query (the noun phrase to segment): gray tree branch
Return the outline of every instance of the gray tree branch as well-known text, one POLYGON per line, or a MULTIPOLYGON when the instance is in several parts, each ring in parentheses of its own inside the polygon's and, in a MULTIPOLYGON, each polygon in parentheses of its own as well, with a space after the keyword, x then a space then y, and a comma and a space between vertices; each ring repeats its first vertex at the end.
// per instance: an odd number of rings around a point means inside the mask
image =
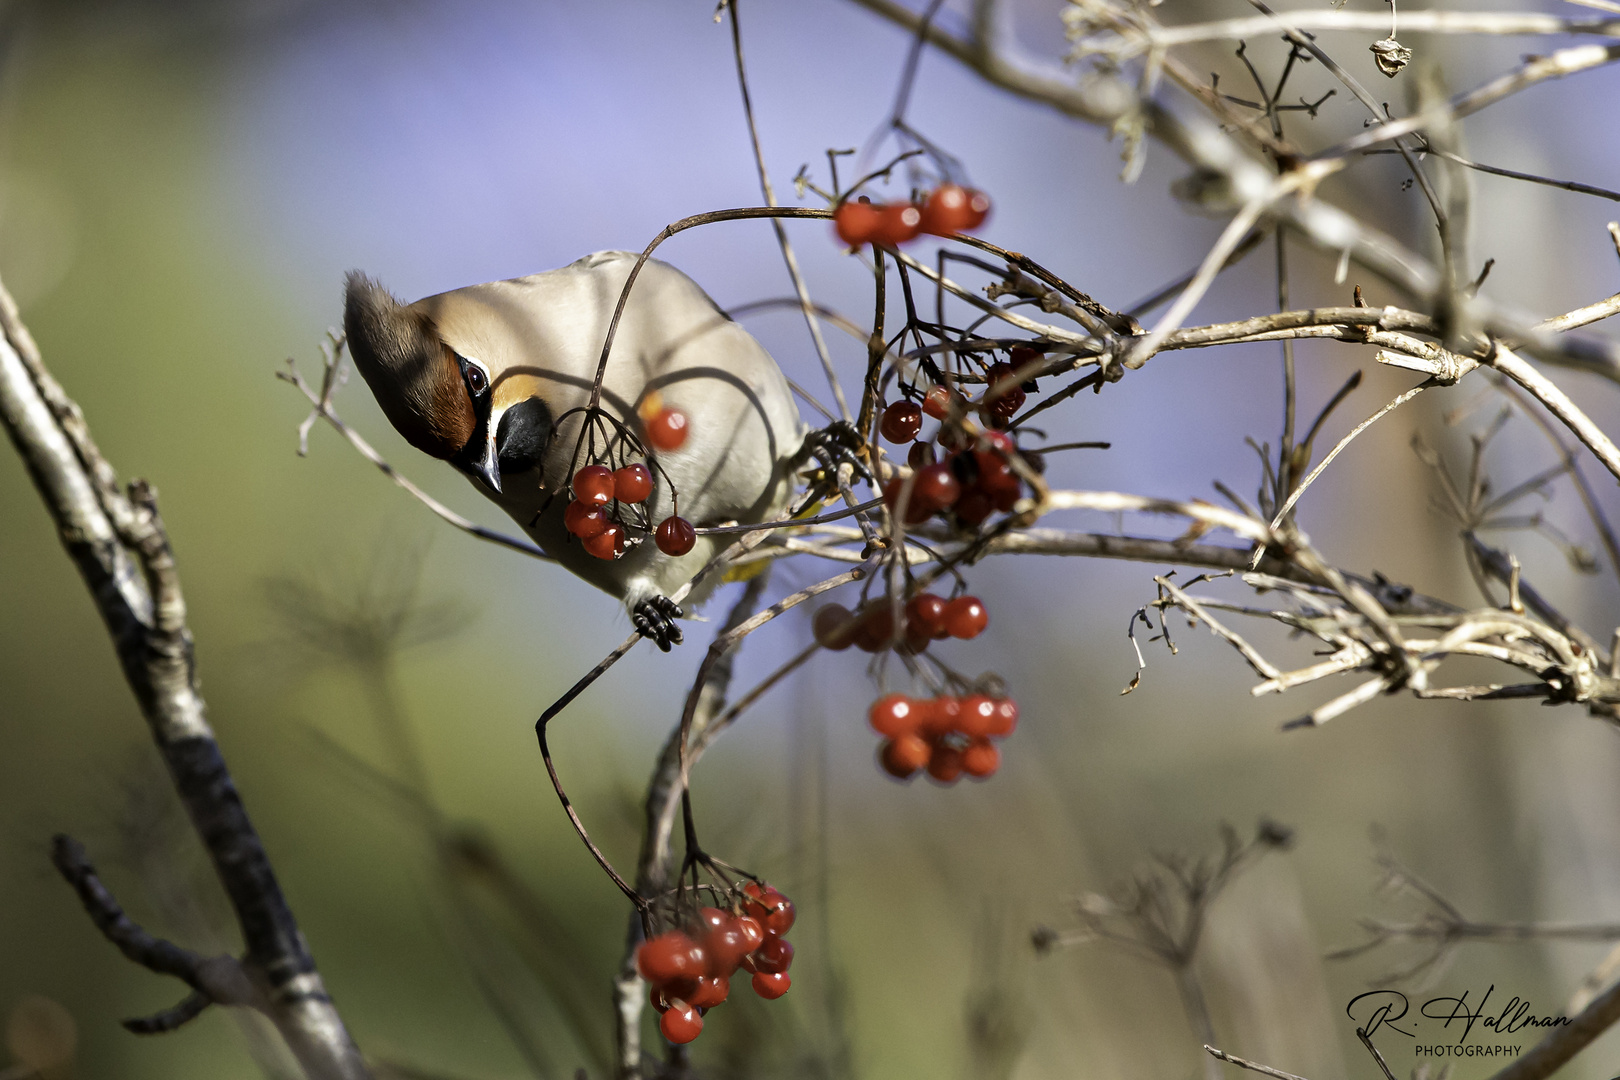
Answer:
MULTIPOLYGON (((120 493, 114 471, 98 451, 82 414, 47 370, 7 291, 0 287, 0 418, 53 519, 64 547, 83 577, 104 620, 121 665, 178 792, 232 904, 247 949, 239 967, 254 990, 251 1003, 272 1020, 311 1080, 360 1080, 370 1074, 331 1001, 213 736, 197 686, 192 642, 176 562, 150 486, 139 480, 120 493)), ((58 846, 60 865, 109 939, 152 970, 185 978, 195 956, 177 948, 130 950, 139 927, 110 917, 117 907, 109 894, 89 888, 94 876, 86 860, 69 858, 77 846, 64 839, 58 846)), ((219 987, 200 977, 192 985, 213 997, 219 987)), ((191 1010, 184 1004, 164 1015, 173 1021, 191 1010)), ((243 1004, 240 995, 225 995, 227 1004, 243 1004)))

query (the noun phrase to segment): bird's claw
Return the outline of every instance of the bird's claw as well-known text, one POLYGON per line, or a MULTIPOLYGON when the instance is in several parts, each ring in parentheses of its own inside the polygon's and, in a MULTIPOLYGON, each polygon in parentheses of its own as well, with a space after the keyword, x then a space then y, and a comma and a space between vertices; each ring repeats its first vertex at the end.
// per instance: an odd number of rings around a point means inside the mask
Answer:
POLYGON ((669 598, 661 595, 656 595, 636 603, 631 611, 633 625, 640 634, 654 642, 662 652, 669 652, 673 644, 681 644, 684 640, 682 632, 674 620, 683 615, 683 610, 669 598))
POLYGON ((861 440, 853 424, 840 420, 807 434, 801 449, 801 454, 813 457, 829 474, 836 473, 839 465, 846 463, 850 464, 856 475, 869 481, 873 478, 859 456, 861 440))

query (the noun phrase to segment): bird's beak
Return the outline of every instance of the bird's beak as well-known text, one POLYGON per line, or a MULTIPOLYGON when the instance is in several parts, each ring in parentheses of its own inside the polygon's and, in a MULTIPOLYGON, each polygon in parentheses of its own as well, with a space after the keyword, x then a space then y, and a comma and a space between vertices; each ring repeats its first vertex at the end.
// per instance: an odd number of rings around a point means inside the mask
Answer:
POLYGON ((486 441, 484 453, 473 465, 471 471, 479 479, 492 491, 497 494, 501 493, 500 473, 495 439, 492 434, 486 441))

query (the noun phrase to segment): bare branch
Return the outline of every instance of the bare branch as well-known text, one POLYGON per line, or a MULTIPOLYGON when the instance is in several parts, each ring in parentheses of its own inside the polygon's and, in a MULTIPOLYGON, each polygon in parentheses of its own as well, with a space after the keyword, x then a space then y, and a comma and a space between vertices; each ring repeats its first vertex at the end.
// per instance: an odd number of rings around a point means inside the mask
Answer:
POLYGON ((81 414, 46 371, 8 293, 0 286, 0 417, 56 524, 62 542, 91 591, 152 736, 235 911, 248 950, 241 964, 263 989, 262 1006, 312 1080, 357 1080, 367 1075, 365 1064, 333 1006, 211 731, 197 686, 192 644, 177 568, 151 489, 141 481, 131 485, 127 498, 117 493, 114 473, 95 447, 81 414))

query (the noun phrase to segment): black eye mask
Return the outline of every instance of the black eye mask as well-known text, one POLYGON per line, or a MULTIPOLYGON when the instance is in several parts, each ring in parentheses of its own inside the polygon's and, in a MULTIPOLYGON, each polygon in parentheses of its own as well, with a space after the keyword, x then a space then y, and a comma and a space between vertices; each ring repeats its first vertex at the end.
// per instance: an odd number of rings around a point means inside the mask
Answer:
POLYGON ((526 472, 540 467, 553 425, 553 417, 546 403, 537 397, 531 397, 508 408, 503 414, 497 430, 496 445, 499 467, 503 476, 526 472))

